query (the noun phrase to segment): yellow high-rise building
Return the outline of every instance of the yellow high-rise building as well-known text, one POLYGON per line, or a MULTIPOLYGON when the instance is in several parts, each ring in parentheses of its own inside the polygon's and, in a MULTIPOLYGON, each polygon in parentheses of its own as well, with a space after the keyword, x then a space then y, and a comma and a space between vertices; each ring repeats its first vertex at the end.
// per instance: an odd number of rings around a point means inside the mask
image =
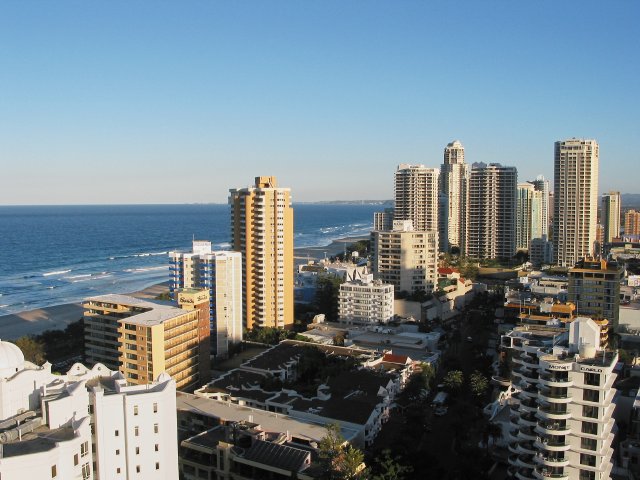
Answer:
POLYGON ((290 328, 294 322, 293 295, 294 266, 293 249, 293 213, 290 189, 278 187, 274 176, 255 177, 255 186, 230 190, 229 201, 231 208, 232 249, 241 252, 243 263, 243 318, 246 328, 263 327, 290 328))

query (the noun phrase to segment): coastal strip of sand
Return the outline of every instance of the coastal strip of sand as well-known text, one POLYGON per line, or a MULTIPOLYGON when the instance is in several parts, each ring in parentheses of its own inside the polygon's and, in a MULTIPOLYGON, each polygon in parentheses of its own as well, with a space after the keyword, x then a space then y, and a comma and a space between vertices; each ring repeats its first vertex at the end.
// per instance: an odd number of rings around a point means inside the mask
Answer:
MULTIPOLYGON (((36 335, 48 330, 64 329, 68 325, 79 320, 83 315, 83 306, 79 303, 71 303, 31 310, 13 314, 0 316, 0 340, 13 340, 26 335, 36 335)), ((294 261, 296 265, 310 261, 317 261, 334 256, 344 251, 347 245, 369 237, 366 236, 344 238, 333 241, 330 245, 317 247, 299 247, 294 250, 294 261)), ((128 294, 139 298, 152 299, 163 293, 168 292, 168 281, 128 294)))

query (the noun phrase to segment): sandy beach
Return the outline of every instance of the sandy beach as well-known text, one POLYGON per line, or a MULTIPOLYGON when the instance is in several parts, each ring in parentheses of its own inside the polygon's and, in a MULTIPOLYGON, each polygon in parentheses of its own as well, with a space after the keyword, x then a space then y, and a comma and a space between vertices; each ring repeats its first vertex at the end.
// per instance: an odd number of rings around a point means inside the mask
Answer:
MULTIPOLYGON (((0 340, 12 340, 27 335, 36 335, 48 330, 63 329, 69 324, 79 320, 83 314, 82 304, 66 304, 26 311, 8 315, 0 316, 0 340)), ((296 265, 308 261, 321 260, 343 252, 346 246, 359 240, 368 239, 368 236, 342 238, 334 241, 330 245, 317 247, 302 247, 294 249, 294 261, 296 265)), ((168 292, 168 282, 153 285, 141 291, 130 293, 130 295, 140 298, 152 299, 163 293, 168 292)))

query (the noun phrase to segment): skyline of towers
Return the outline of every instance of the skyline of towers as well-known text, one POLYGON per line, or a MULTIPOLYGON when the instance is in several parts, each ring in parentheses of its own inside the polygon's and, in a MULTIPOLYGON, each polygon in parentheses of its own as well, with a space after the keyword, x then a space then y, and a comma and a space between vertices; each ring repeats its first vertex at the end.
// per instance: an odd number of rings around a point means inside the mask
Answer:
POLYGON ((610 243, 614 238, 618 238, 620 234, 621 204, 621 199, 620 192, 611 191, 602 195, 601 212, 602 226, 603 224, 604 232, 603 239, 604 243, 610 243))
POLYGON ((243 264, 243 319, 245 327, 251 329, 255 327, 273 327, 288 328, 294 324, 293 298, 294 270, 293 247, 293 210, 291 206, 291 192, 289 188, 278 187, 275 176, 255 176, 255 184, 251 187, 230 189, 229 203, 231 207, 231 248, 241 253, 243 264))
POLYGON ((469 199, 469 165, 464 162, 464 148, 460 141, 456 140, 447 144, 444 150, 444 159, 440 171, 440 179, 439 190, 440 194, 439 231, 440 251, 449 252, 453 247, 457 247, 461 254, 465 254, 467 246, 468 224, 468 216, 467 211, 469 199))
POLYGON ((242 305, 242 258, 240 252, 230 251, 212 251, 211 242, 193 240, 192 252, 185 253, 175 252, 169 252, 170 264, 170 291, 175 300, 175 293, 180 288, 206 288, 209 292, 209 311, 212 352, 219 357, 227 357, 230 345, 242 341, 243 328, 242 305))
POLYGON ((553 240, 556 262, 559 266, 571 267, 582 258, 592 255, 596 239, 597 212, 598 206, 598 182, 599 150, 598 143, 594 140, 573 138, 565 141, 556 141, 554 147, 554 203, 553 240))
POLYGON ((517 168, 494 163, 487 165, 483 163, 474 163, 471 169, 469 193, 469 228, 467 254, 474 258, 503 258, 510 259, 516 252, 516 213, 517 191, 517 168))

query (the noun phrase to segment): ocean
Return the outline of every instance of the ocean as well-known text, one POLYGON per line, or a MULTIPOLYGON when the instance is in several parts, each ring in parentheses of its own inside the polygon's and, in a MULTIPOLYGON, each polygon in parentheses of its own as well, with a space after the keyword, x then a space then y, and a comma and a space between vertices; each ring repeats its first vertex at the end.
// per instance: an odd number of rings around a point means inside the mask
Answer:
MULTIPOLYGON (((215 249, 230 249, 230 231, 229 206, 220 204, 195 204, 189 205, 0 206, 0 316, 55 305, 80 302, 87 297, 100 294, 132 292, 168 280, 168 251, 190 251, 192 239, 211 240, 215 249)), ((294 204, 294 247, 324 246, 339 238, 366 235, 372 229, 373 213, 383 209, 383 205, 359 204, 294 204)))

